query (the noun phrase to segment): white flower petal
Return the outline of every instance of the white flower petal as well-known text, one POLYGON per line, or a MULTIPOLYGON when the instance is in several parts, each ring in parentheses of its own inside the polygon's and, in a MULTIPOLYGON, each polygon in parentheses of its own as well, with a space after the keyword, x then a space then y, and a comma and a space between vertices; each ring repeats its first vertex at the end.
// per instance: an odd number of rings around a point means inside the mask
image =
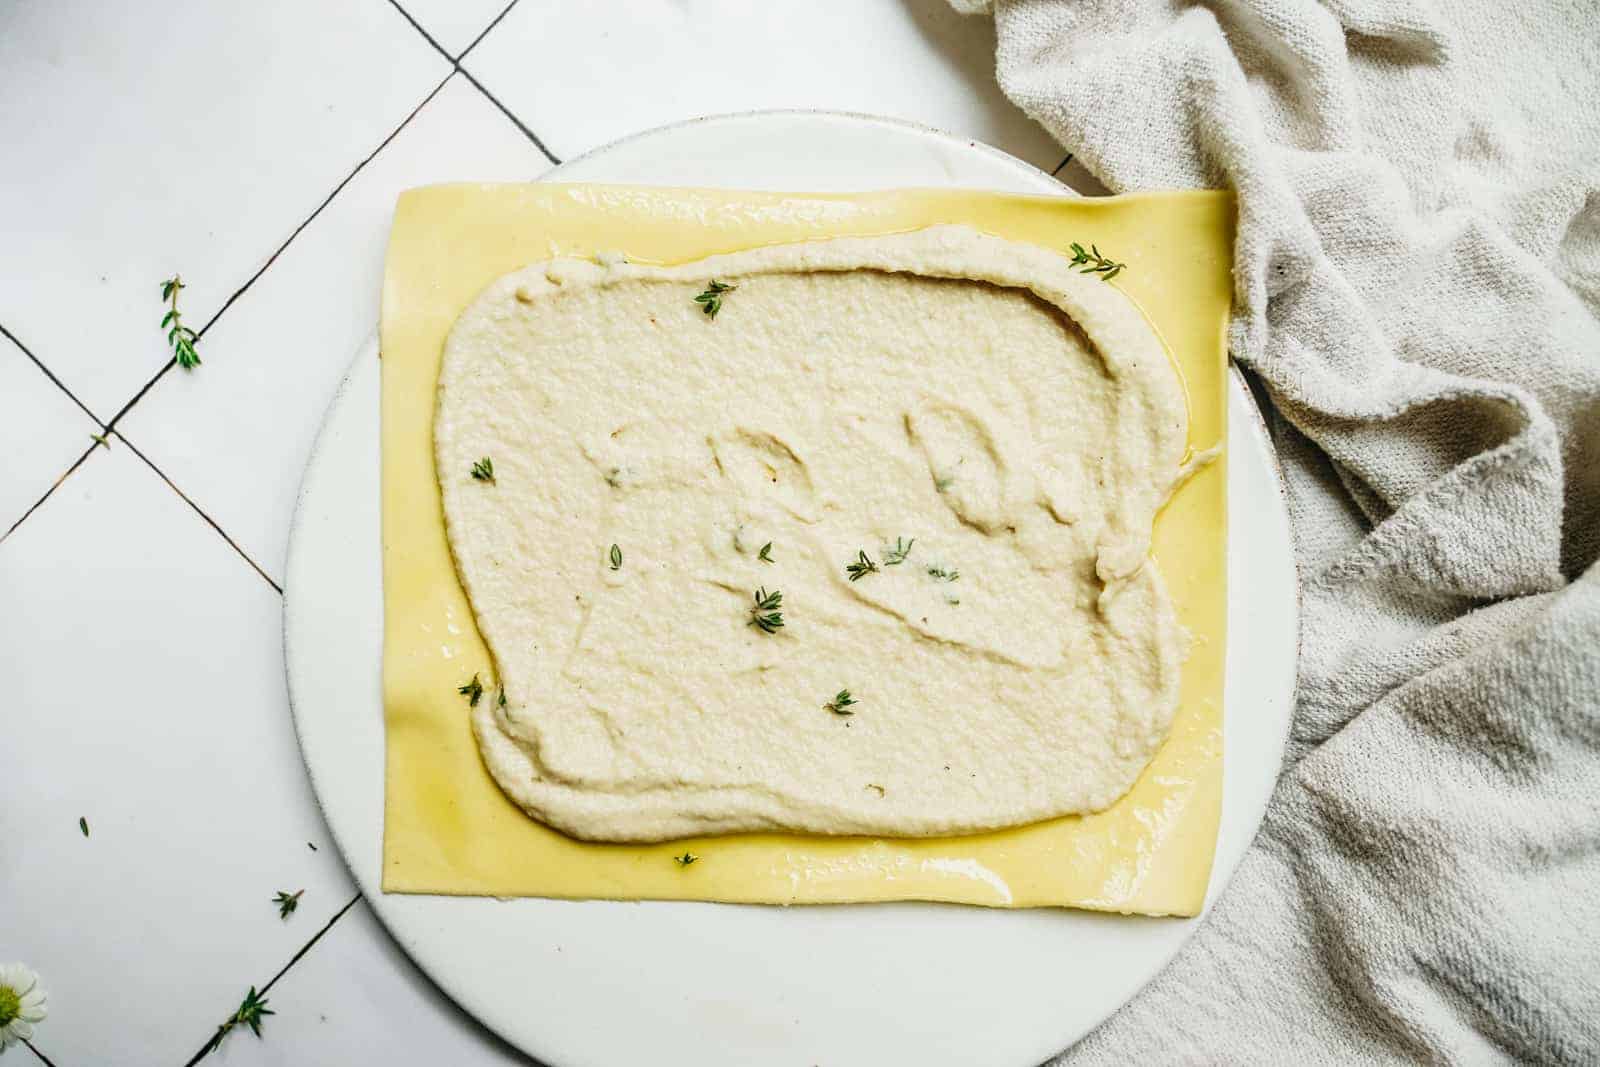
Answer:
POLYGON ((9 964, 0 965, 0 984, 13 990, 20 997, 35 987, 38 981, 38 975, 23 964, 14 962, 9 964))
POLYGON ((14 1019, 11 1023, 0 1029, 0 1051, 4 1048, 6 1043, 16 1043, 31 1037, 33 1032, 32 1027, 29 1023, 20 1019, 14 1019))

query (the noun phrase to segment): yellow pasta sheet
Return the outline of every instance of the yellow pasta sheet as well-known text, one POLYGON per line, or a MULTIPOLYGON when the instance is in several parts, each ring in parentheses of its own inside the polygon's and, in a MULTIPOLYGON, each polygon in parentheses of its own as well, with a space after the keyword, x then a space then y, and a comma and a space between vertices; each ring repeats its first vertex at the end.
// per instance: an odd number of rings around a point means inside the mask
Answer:
POLYGON ((541 184, 457 185, 408 190, 399 200, 390 241, 382 303, 382 490, 385 633, 383 673, 387 753, 383 886, 389 892, 628 899, 684 899, 775 904, 929 900, 1002 907, 1064 906, 1153 915, 1198 913, 1209 877, 1220 810, 1225 617, 1226 455, 1179 490, 1155 524, 1154 552, 1194 646, 1183 668, 1180 705, 1170 738, 1128 795, 1103 812, 977 835, 934 840, 746 834, 637 846, 590 844, 570 839, 528 817, 501 794, 480 762, 459 686, 474 674, 495 674, 449 556, 433 459, 431 425, 443 340, 458 314, 495 277, 551 256, 618 252, 637 262, 676 263, 756 246, 833 236, 885 234, 951 222, 1065 251, 1076 241, 1128 264, 1112 283, 1136 300, 1157 328, 1185 379, 1191 411, 1190 447, 1205 449, 1225 439, 1225 330, 1231 299, 1232 197, 1225 193, 1185 192, 1085 200, 937 190, 907 190, 849 194, 782 194, 696 189, 541 184), (687 867, 673 860, 687 850, 699 858, 687 867))

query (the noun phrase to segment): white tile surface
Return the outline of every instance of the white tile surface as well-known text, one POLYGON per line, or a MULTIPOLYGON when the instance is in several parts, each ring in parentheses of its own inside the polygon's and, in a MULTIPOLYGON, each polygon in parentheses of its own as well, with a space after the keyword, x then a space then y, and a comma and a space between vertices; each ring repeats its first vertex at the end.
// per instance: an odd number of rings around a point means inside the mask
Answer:
POLYGON ((736 0, 640 0, 604 18, 585 0, 520 2, 462 64, 564 160, 629 133, 697 115, 769 108, 814 108, 869 112, 916 121, 990 143, 1050 172, 1065 155, 1048 136, 1005 99, 993 80, 994 32, 992 20, 957 16, 944 0, 774 0, 755 4, 736 0))
POLYGON ((383 259, 395 197, 407 187, 448 180, 527 180, 549 168, 548 161, 491 102, 457 74, 288 248, 270 270, 225 313, 206 337, 206 363, 193 375, 168 374, 117 426, 280 584, 296 492, 320 421, 356 349, 376 328, 383 259))
MULTIPOLYGON (((100 428, 9 339, 0 334, 0 458, 0 521, 0 538, 92 444, 91 435, 100 432, 100 428)), ((4 691, 0 687, 0 704, 4 703, 4 691)))
POLYGON ((183 1063, 215 1015, 227 1014, 248 985, 274 973, 354 891, 315 805, 299 761, 287 704, 281 658, 281 599, 113 434, 111 451, 100 450, 0 547, 0 612, 5 738, 0 756, 0 957, 26 960, 50 992, 50 1017, 40 1031, 41 1046, 61 1065, 183 1063), (277 890, 306 889, 298 910, 284 922, 270 900, 277 890), (78 829, 80 815, 90 823, 88 839, 78 829))
POLYGON ((450 1065, 454 1067, 525 1067, 533 1062, 505 1044, 456 1006, 407 958, 362 902, 357 903, 269 994, 270 1007, 277 1012, 259 1043, 249 1033, 231 1041, 227 1063, 248 1067, 303 1067, 314 1064, 450 1065))
POLYGON ((459 57, 512 0, 399 0, 400 6, 444 49, 453 57, 459 57))
POLYGON ((267 3, 167 0, 158 6, 73 0, 11 0, 0 6, 0 146, 6 158, 6 195, 0 198, 0 317, 101 419, 108 419, 169 357, 162 331, 159 282, 179 270, 189 284, 182 304, 197 330, 332 190, 442 79, 450 67, 386 0, 279 0, 267 3))

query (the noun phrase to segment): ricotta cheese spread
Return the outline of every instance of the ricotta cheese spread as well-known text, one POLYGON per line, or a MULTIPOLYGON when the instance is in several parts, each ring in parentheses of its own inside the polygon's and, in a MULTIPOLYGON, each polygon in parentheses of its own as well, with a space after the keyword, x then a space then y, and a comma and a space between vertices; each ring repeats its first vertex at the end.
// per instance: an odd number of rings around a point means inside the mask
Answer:
POLYGON ((558 258, 498 279, 458 318, 446 342, 433 435, 451 553, 497 670, 470 712, 484 763, 504 793, 533 817, 584 840, 653 841, 704 833, 767 830, 911 837, 976 832, 1105 808, 1127 791, 1163 742, 1177 704, 1184 640, 1148 545, 1153 518, 1181 475, 1188 431, 1184 389, 1156 333, 1129 297, 1054 252, 957 227, 773 246, 667 267, 558 258))

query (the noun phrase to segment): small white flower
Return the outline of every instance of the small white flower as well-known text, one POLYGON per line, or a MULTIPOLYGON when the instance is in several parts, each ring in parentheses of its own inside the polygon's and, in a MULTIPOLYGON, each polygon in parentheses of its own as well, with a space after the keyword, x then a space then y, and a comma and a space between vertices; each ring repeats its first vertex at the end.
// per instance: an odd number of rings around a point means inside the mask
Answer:
POLYGON ((19 1043, 33 1035, 33 1025, 43 1020, 47 1013, 46 1005, 47 995, 38 984, 38 975, 20 963, 0 964, 0 1054, 13 1043, 19 1043))

